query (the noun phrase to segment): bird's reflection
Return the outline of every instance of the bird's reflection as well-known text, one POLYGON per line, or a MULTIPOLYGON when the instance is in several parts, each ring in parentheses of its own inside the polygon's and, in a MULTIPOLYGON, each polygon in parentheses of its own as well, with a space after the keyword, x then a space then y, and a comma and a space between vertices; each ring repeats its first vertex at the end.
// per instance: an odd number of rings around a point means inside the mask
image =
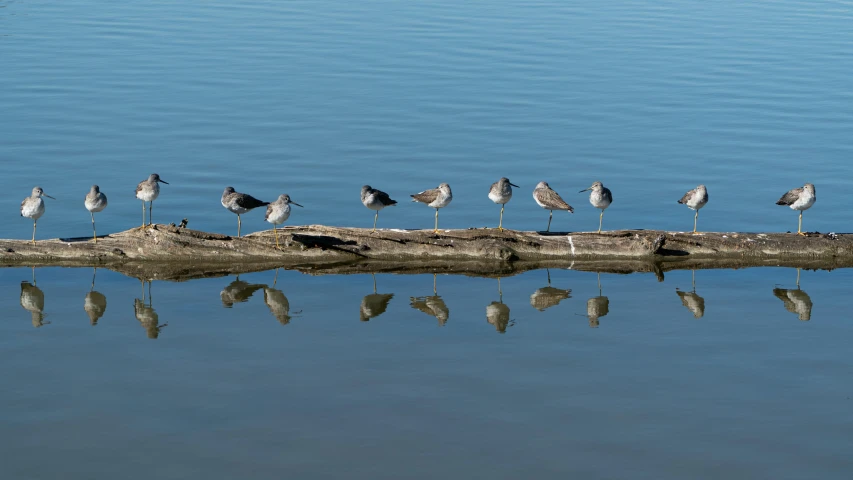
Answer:
POLYGON ((600 271, 598 277, 599 296, 590 298, 587 303, 587 316, 589 320, 589 326, 596 329, 599 325, 599 318, 605 316, 609 313, 609 301, 608 297, 602 295, 602 292, 600 278, 600 271))
POLYGON ((800 275, 800 269, 797 269, 797 276, 796 289, 792 289, 774 288, 773 292, 776 297, 782 300, 786 309, 790 312, 798 315, 799 320, 806 321, 810 320, 813 304, 809 295, 804 291, 800 289, 799 281, 800 275))
POLYGON ((240 280, 238 275, 235 280, 225 287, 220 293, 222 303, 225 308, 232 308, 235 303, 240 303, 245 302, 258 290, 262 289, 266 286, 262 284, 253 284, 240 280))
POLYGON ((436 282, 436 274, 434 274, 434 283, 433 296, 417 297, 410 297, 410 303, 411 307, 436 318, 440 326, 444 326, 449 318, 449 310, 442 298, 437 295, 436 282))
POLYGON ((695 318, 703 318, 705 311, 705 299, 696 293, 695 280, 695 270, 692 270, 692 290, 689 292, 678 290, 676 287, 676 292, 685 307, 692 312, 695 318))
POLYGON ((499 276, 498 278, 499 301, 490 303, 486 308, 486 317, 488 322, 495 327, 496 331, 502 334, 505 333, 507 328, 512 325, 510 317, 510 308, 502 302, 502 297, 501 280, 499 276))
POLYGON ((45 316, 44 312, 44 294, 42 290, 36 286, 35 271, 34 266, 32 272, 33 278, 32 283, 25 280, 21 282, 21 287, 20 302, 21 306, 31 314, 32 323, 33 327, 37 328, 50 323, 49 321, 44 321, 45 316))
POLYGON ((148 304, 145 303, 145 281, 142 279, 142 299, 134 298, 134 311, 137 319, 146 331, 147 337, 151 339, 157 339, 163 327, 164 328, 169 324, 159 324, 159 317, 153 308, 153 299, 151 293, 151 280, 148 281, 148 304))
POLYGON ((97 269, 95 268, 93 273, 93 277, 90 291, 86 295, 84 301, 84 308, 90 320, 90 324, 93 326, 97 325, 98 320, 104 315, 107 304, 106 297, 101 293, 94 290, 96 274, 97 269))
POLYGON ((288 299, 281 290, 274 288, 277 281, 278 268, 276 270, 273 287, 263 286, 264 301, 272 314, 282 325, 288 324, 291 318, 290 313, 290 305, 288 299))
POLYGON ((385 312, 394 294, 378 294, 376 288, 376 283, 375 274, 373 274, 373 289, 374 293, 364 296, 360 306, 360 317, 361 321, 367 321, 380 315, 385 312))
POLYGON ((530 303, 532 307, 540 311, 543 311, 558 304, 565 299, 571 298, 571 289, 559 289, 551 286, 550 271, 546 268, 548 282, 548 286, 537 289, 530 297, 530 303))

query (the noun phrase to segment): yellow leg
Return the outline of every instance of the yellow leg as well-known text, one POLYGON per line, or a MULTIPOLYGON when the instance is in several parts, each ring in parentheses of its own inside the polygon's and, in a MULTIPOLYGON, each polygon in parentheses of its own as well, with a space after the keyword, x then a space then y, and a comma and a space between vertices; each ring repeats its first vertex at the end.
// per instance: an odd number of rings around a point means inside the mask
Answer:
POLYGON ((93 230, 93 240, 96 244, 97 240, 96 231, 94 217, 93 212, 90 212, 92 220, 93 230))
POLYGON ((601 233, 603 218, 603 213, 604 211, 603 208, 600 214, 600 221, 599 228, 597 233, 601 233))
POLYGON ((502 204, 501 210, 500 213, 500 217, 498 230, 501 231, 503 231, 502 224, 502 217, 504 212, 505 204, 502 204))
POLYGON ((32 244, 35 245, 35 237, 37 220, 34 219, 34 223, 32 239, 32 244))
POLYGON ((698 215, 698 211, 697 209, 694 218, 694 225, 693 234, 697 234, 697 227, 698 215))
POLYGON ((798 228, 798 232, 796 232, 800 235, 804 235, 806 234, 801 231, 802 221, 803 211, 800 211, 799 216, 798 228))
POLYGON ((550 230, 550 224, 552 220, 553 212, 551 209, 549 216, 549 220, 548 225, 546 229, 546 232, 549 232, 550 230))
MULTIPOLYGON (((276 244, 276 248, 280 248, 278 239, 277 234, 277 229, 275 223, 274 226, 274 232, 276 244)), ((277 276, 277 272, 276 270, 276 274, 277 276)))
POLYGON ((241 219, 239 214, 237 214, 238 220, 238 238, 240 238, 241 234, 241 219))
POLYGON ((376 231, 376 226, 378 218, 378 211, 377 209, 375 216, 373 228, 371 232, 372 233, 376 231))
POLYGON ((435 221, 434 233, 438 233, 438 218, 439 210, 440 209, 436 208, 435 221))

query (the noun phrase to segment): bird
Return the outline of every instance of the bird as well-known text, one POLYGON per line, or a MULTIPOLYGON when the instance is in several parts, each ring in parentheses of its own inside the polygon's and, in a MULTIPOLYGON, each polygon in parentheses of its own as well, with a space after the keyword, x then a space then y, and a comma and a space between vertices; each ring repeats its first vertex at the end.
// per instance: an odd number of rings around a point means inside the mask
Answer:
POLYGON ((93 228, 93 239, 96 244, 97 238, 95 226, 94 213, 103 211, 107 206, 107 198, 105 194, 101 192, 98 185, 92 185, 89 192, 86 196, 84 202, 86 209, 90 212, 93 228))
POLYGON ((692 291, 683 291, 676 288, 676 292, 685 307, 692 312, 695 318, 703 318, 705 311, 705 299, 696 293, 695 278, 695 270, 692 270, 692 291))
POLYGON ((782 196, 775 204, 789 206, 791 209, 800 211, 799 218, 797 235, 807 235, 801 231, 803 211, 809 209, 816 202, 815 186, 810 183, 806 183, 803 187, 792 189, 782 196))
POLYGON ((361 321, 367 321, 380 315, 385 312, 394 294, 378 294, 377 291, 375 274, 372 274, 373 280, 373 293, 363 297, 360 307, 360 311, 359 313, 361 321))
POLYGON ((428 204, 426 205, 435 209, 435 220, 434 233, 438 233, 438 223, 439 209, 448 206, 451 202, 453 198, 450 186, 446 183, 441 183, 437 188, 423 191, 414 195, 410 195, 414 202, 428 204))
POLYGON ((697 235, 697 224, 699 209, 706 205, 709 199, 707 190, 704 185, 700 185, 695 188, 687 192, 677 203, 681 204, 685 204, 688 208, 692 209, 696 212, 694 218, 694 228, 692 233, 697 235))
POLYGON ((235 303, 247 302, 252 295, 257 291, 266 287, 266 285, 260 284, 253 284, 240 280, 238 275, 237 278, 228 285, 220 292, 220 297, 224 308, 232 308, 235 303))
POLYGON ((24 199, 21 204, 21 216, 34 219, 33 229, 32 244, 35 245, 35 237, 37 220, 45 213, 45 205, 42 197, 45 197, 55 199, 54 197, 44 194, 42 187, 35 186, 32 190, 31 196, 24 199))
POLYGON ((246 213, 255 208, 269 205, 270 202, 262 201, 247 194, 236 192, 233 187, 229 186, 225 188, 221 197, 221 204, 228 210, 233 213, 237 214, 238 220, 238 239, 241 235, 241 222, 240 215, 246 213))
POLYGON ((265 220, 273 225, 276 244, 276 248, 280 248, 277 233, 276 225, 283 223, 289 218, 291 210, 290 204, 301 207, 303 206, 292 201, 288 194, 281 194, 276 201, 268 204, 265 216, 265 220))
POLYGON ((265 287, 263 288, 264 302, 267 306, 275 318, 283 325, 288 324, 291 318, 290 314, 290 306, 289 301, 282 291, 273 287, 265 287))
POLYGON ((518 186, 510 182, 508 178, 503 177, 491 185, 488 195, 489 199, 497 204, 501 204, 500 219, 498 229, 499 231, 503 231, 502 222, 502 217, 504 212, 505 204, 509 202, 512 196, 512 186, 519 188, 518 186))
POLYGON ((612 202, 612 192, 599 181, 595 181, 589 188, 580 191, 579 193, 587 191, 591 191, 590 196, 590 203, 596 208, 601 208, 599 228, 597 233, 601 233, 604 210, 609 207, 612 202))
POLYGON ((410 297, 410 306, 415 309, 434 317, 438 320, 440 326, 444 326, 449 318, 449 309, 443 299, 437 295, 432 296, 418 297, 410 297))
POLYGON ((546 309, 559 304, 562 300, 571 298, 571 289, 559 289, 551 286, 550 273, 549 269, 545 268, 548 276, 548 286, 537 289, 530 297, 530 303, 532 307, 540 311, 544 311, 546 309))
POLYGON ((392 206, 397 204, 397 201, 390 198, 388 194, 382 191, 375 189, 368 185, 364 185, 361 190, 361 200, 364 206, 372 210, 376 211, 372 233, 376 231, 376 225, 378 218, 378 214, 380 210, 388 206, 392 206))
POLYGON ((562 199, 558 193, 551 188, 547 182, 541 181, 536 186, 533 192, 533 198, 539 206, 550 211, 548 225, 545 231, 550 231, 550 224, 552 220, 553 210, 564 210, 573 213, 574 209, 562 199))
POLYGON ((102 293, 92 290, 86 294, 84 301, 84 309, 90 319, 90 322, 92 326, 96 325, 99 319, 104 315, 107 304, 106 298, 102 293))
POLYGON ((809 295, 798 287, 797 289, 790 289, 774 288, 773 295, 782 300, 787 311, 798 315, 799 320, 804 321, 810 320, 813 304, 809 295))
POLYGON ((135 192, 136 198, 142 200, 142 210, 143 216, 142 227, 145 227, 145 201, 149 202, 149 213, 148 217, 150 226, 152 224, 151 215, 153 207, 153 202, 159 195, 160 190, 159 183, 169 184, 167 181, 161 180, 159 175, 156 173, 152 173, 148 178, 137 185, 135 192))
POLYGON ((45 316, 44 312, 44 305, 45 299, 43 291, 33 283, 26 281, 22 281, 21 286, 20 303, 23 308, 31 313, 32 325, 37 328, 50 323, 44 321, 45 316))

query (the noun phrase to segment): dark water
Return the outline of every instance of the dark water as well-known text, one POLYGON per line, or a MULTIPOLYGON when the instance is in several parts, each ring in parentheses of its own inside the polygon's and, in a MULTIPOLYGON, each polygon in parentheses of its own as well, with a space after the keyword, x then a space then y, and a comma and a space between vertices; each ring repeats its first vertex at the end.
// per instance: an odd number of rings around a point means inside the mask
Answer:
POLYGON ((4 471, 8 478, 104 477, 141 478, 231 478, 251 472, 254 479, 281 476, 379 478, 455 476, 532 477, 583 474, 598 478, 845 478, 850 470, 853 394, 849 345, 853 330, 848 298, 851 271, 802 272, 798 289, 796 270, 776 268, 695 272, 695 294, 690 271, 668 272, 662 284, 651 274, 601 275, 601 291, 596 273, 563 270, 535 271, 502 279, 437 276, 435 295, 432 275, 376 275, 376 294, 372 275, 310 276, 287 270, 150 285, 106 270, 98 270, 92 299, 92 269, 39 268, 35 272, 41 302, 31 286, 31 269, 1 269, 3 321, 0 325, 0 361, 4 366, 2 404, 4 471), (92 305, 106 307, 94 321, 84 307, 88 296, 92 305), (19 280, 28 281, 19 298, 19 280))
MULTIPOLYGON (((807 182, 817 185, 817 205, 805 214, 804 229, 822 232, 851 230, 851 2, 0 2, 0 224, 3 238, 29 238, 32 224, 17 209, 35 184, 57 198, 39 222, 39 238, 89 235, 90 222, 82 199, 92 183, 99 183, 111 205, 98 216, 100 234, 138 226, 140 206, 132 191, 152 171, 169 181, 154 208, 154 221, 179 222, 185 216, 191 228, 233 233, 234 216, 219 206, 219 196, 227 184, 266 200, 287 192, 301 205, 288 223, 369 226, 372 214, 357 201, 363 183, 387 191, 402 204, 380 214, 380 228, 432 227, 433 211, 405 202, 407 195, 448 181, 455 202, 442 212, 441 225, 451 229, 496 224, 499 209, 486 198, 487 187, 501 175, 521 186, 507 208, 504 226, 540 230, 547 217, 529 193, 545 179, 577 209, 573 216, 556 215, 555 230, 594 230, 598 215, 582 195, 575 192, 601 179, 615 194, 604 228, 692 228, 692 213, 674 201, 703 182, 710 190, 698 227, 705 230, 787 231, 796 227, 796 214, 773 203, 786 191, 807 182)), ((553 269, 503 279, 432 275, 308 276, 290 270, 153 285, 100 269, 91 295, 92 270, 37 268, 35 290, 30 269, 0 269, 0 476, 4 478, 848 478, 853 469, 852 334, 848 297, 852 272, 767 269, 668 272, 662 284, 653 275, 606 275, 553 269)), ((244 216, 243 232, 266 228, 259 211, 244 216)))

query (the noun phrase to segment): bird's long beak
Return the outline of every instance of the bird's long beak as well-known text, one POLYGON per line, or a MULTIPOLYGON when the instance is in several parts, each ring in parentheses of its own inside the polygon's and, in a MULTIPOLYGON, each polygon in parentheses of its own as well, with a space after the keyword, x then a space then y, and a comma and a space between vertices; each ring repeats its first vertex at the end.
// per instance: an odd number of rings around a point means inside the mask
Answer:
POLYGON ((301 207, 305 208, 303 206, 297 203, 291 201, 290 204, 295 205, 301 207))
POLYGON ((512 187, 521 188, 516 185, 510 182, 509 181, 509 185, 514 186, 512 187))
POLYGON ((583 193, 583 192, 591 190, 592 187, 589 187, 589 188, 579 191, 579 193, 583 193))
POLYGON ((42 196, 53 199, 55 199, 54 197, 47 195, 43 193, 42 192, 42 196))
POLYGON ((166 184, 169 184, 169 182, 167 182, 161 179, 158 179, 158 182, 166 184))

